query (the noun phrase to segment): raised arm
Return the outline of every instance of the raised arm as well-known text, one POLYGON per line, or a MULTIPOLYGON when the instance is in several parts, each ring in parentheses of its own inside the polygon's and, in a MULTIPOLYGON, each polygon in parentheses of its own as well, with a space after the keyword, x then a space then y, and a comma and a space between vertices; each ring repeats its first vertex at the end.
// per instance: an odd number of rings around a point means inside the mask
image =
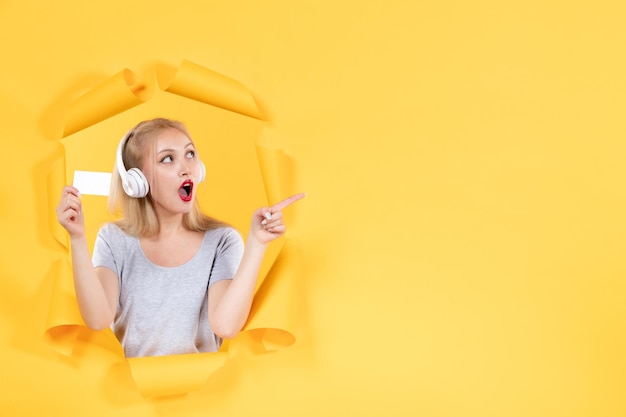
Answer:
POLYGON ((246 323, 251 308, 259 270, 268 244, 284 234, 286 230, 282 210, 289 205, 303 198, 306 194, 297 194, 282 201, 268 208, 261 208, 254 212, 248 237, 241 262, 233 280, 220 280, 210 287, 208 298, 208 316, 211 327, 216 335, 227 339, 234 338, 240 331, 246 323))
POLYGON ((60 201, 56 209, 58 221, 68 232, 70 236, 72 263, 75 289, 79 307, 83 319, 88 327, 95 330, 102 330, 110 325, 115 315, 119 290, 118 279, 114 272, 107 268, 94 268, 90 256, 85 234, 84 217, 79 192, 75 187, 67 186, 63 190, 60 201))

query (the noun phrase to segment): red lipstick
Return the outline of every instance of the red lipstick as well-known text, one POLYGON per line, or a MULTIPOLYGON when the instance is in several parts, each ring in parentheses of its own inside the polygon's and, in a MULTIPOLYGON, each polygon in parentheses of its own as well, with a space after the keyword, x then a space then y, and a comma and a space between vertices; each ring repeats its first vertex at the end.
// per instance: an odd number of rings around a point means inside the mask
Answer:
POLYGON ((178 191, 179 195, 182 200, 187 202, 192 200, 193 184, 194 186, 193 181, 189 180, 185 180, 180 186, 178 191))

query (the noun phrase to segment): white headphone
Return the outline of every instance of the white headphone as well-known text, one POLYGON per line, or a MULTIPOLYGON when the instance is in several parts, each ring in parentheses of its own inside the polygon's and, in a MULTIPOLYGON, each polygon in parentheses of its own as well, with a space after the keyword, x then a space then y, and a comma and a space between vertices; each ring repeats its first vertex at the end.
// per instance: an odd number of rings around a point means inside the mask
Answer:
MULTIPOLYGON (((148 182, 142 171, 137 167, 126 170, 123 161, 123 151, 127 141, 129 140, 133 133, 132 129, 122 137, 117 149, 116 162, 116 166, 121 178, 124 191, 129 196, 133 198, 143 198, 148 194, 149 188, 148 182)), ((198 183, 202 182, 206 174, 206 169, 202 161, 199 161, 201 173, 198 179, 198 183)))

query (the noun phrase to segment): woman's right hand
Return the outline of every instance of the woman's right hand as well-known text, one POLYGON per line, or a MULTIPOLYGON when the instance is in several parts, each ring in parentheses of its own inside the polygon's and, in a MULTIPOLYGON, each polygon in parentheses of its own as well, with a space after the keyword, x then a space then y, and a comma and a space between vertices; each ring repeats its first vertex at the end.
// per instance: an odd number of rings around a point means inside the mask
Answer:
POLYGON ((83 216, 82 205, 78 189, 72 186, 64 186, 59 203, 56 209, 58 221, 68 232, 72 238, 79 238, 85 235, 84 217, 83 216))

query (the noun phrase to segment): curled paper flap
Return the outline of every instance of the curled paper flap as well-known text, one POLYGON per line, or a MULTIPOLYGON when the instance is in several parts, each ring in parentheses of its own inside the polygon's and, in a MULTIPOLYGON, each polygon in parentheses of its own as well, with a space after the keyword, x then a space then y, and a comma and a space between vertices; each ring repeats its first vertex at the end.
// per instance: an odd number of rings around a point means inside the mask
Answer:
POLYGON ((69 248, 69 238, 67 233, 59 223, 57 219, 56 206, 62 190, 66 182, 65 161, 64 157, 60 157, 54 162, 51 167, 47 177, 48 205, 48 216, 49 226, 52 236, 62 245, 66 248, 69 248))
POLYGON ((270 204, 274 204, 287 197, 286 192, 286 186, 284 182, 286 169, 286 159, 282 149, 273 149, 257 144, 256 148, 261 170, 261 174, 265 185, 267 197, 270 204))
POLYGON ((178 69, 162 65, 157 70, 157 80, 160 88, 168 92, 255 118, 260 120, 264 119, 250 91, 238 81, 188 61, 184 60, 178 69))
POLYGON ((147 397, 158 397, 184 394, 200 389, 212 373, 222 366, 226 359, 227 353, 222 352, 208 353, 163 356, 151 357, 129 358, 128 360, 134 380, 142 396, 147 397))
POLYGON ((147 84, 135 81, 135 76, 130 70, 125 69, 84 94, 71 104, 67 115, 64 136, 69 135, 129 109, 145 101, 147 93, 147 84))
POLYGON ((249 319, 243 331, 248 332, 263 345, 266 351, 274 350, 287 347, 294 343, 298 314, 298 308, 302 300, 302 293, 298 286, 296 277, 300 275, 300 266, 299 257, 294 243, 287 240, 280 253, 255 296, 249 319))
MULTIPOLYGON (((293 242, 285 241, 279 252, 265 254, 270 270, 260 275, 259 286, 255 296, 249 319, 244 329, 267 351, 288 347, 295 342, 295 328, 297 320, 297 305, 301 295, 297 289, 296 277, 300 275, 299 266, 299 258, 293 242)), ((277 203, 288 196, 288 188, 285 181, 287 177, 287 161, 283 150, 275 145, 269 146, 275 139, 267 137, 270 131, 266 128, 262 142, 258 141, 256 147, 261 173, 268 201, 270 205, 277 203)))
MULTIPOLYGON (((275 147, 271 148, 266 145, 262 145, 257 142, 256 149, 261 174, 267 198, 269 205, 274 204, 287 197, 283 178, 286 173, 286 159, 282 149, 275 147)), ((257 285, 257 290, 259 289, 278 255, 282 249, 284 243, 281 239, 272 243, 267 250, 261 268, 257 285)))
MULTIPOLYGON (((253 308, 241 339, 245 343, 250 340, 262 345, 265 351, 292 345, 295 341, 294 333, 296 316, 294 306, 299 296, 294 284, 297 265, 293 244, 282 238, 269 246, 260 271, 253 308)), ((86 328, 80 314, 74 290, 67 233, 57 223, 55 209, 63 185, 71 181, 66 170, 67 151, 54 165, 48 178, 49 205, 52 235, 66 247, 68 260, 59 265, 51 296, 51 301, 44 338, 54 350, 70 356, 76 343, 80 343, 80 332, 86 328)), ((224 363, 228 354, 222 348, 220 352, 127 359, 137 387, 144 397, 176 395, 196 390, 206 382, 211 374, 224 363)), ((168 92, 248 116, 263 119, 250 92, 238 82, 185 60, 178 70, 168 72, 162 69, 159 75, 159 85, 168 92)), ((71 107, 68 114, 65 135, 84 129, 142 103, 147 94, 144 84, 135 81, 130 71, 124 70, 79 98, 71 107)), ((282 176, 287 174, 283 152, 279 149, 266 149, 259 146, 257 150, 266 195, 271 204, 279 201, 285 191, 282 176)), ((99 343, 109 343, 107 338, 96 338, 99 343)), ((120 346, 119 355, 123 361, 123 353, 120 346)))
POLYGON ((54 283, 52 287, 51 301, 47 318, 44 336, 44 340, 56 351, 67 356, 71 355, 81 327, 84 323, 79 311, 73 286, 73 279, 71 267, 67 261, 61 261, 52 266, 56 270, 54 283))

